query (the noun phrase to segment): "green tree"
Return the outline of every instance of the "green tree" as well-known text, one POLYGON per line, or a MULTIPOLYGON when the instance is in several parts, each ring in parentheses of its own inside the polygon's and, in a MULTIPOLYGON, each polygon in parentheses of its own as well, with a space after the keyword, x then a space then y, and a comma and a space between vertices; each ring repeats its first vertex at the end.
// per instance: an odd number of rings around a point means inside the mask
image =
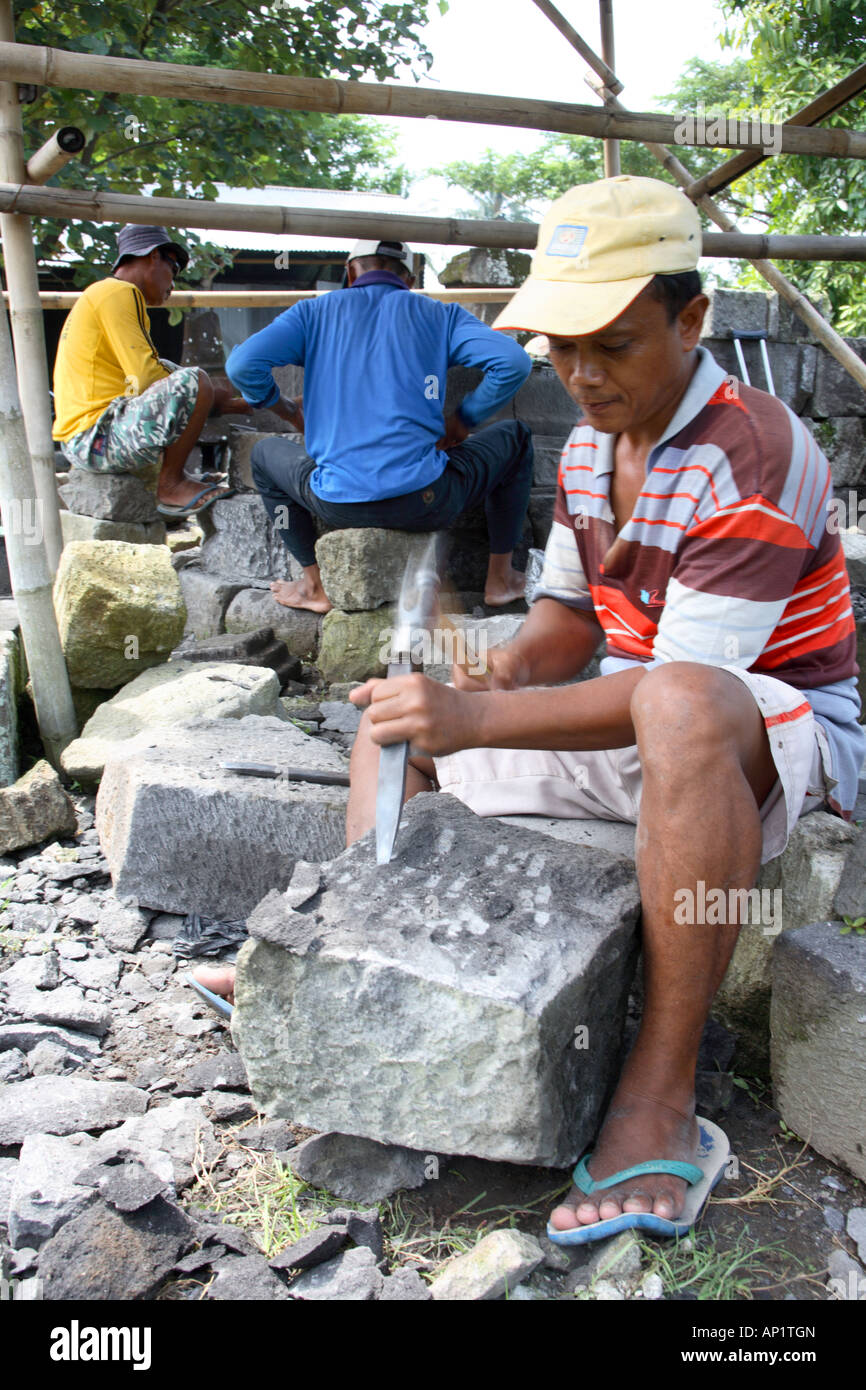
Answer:
MULTIPOLYGON (((158 196, 215 197, 215 181, 242 187, 259 187, 269 183, 336 188, 369 187, 402 194, 406 183, 406 170, 394 165, 394 141, 378 122, 364 118, 45 87, 24 111, 25 149, 32 153, 58 124, 77 124, 88 139, 82 154, 49 182, 55 185, 138 193, 144 188, 158 196)), ((429 0, 394 3, 371 0, 294 4, 281 0, 253 7, 244 0, 214 0, 200 4, 177 0, 15 0, 16 37, 22 42, 102 55, 282 73, 295 76, 389 79, 401 68, 418 77, 433 61, 417 32, 427 19, 429 0)), ((44 262, 67 250, 88 259, 75 273, 79 284, 101 275, 114 243, 114 230, 93 223, 48 221, 38 224, 38 257, 44 262)), ((226 260, 225 253, 190 232, 185 238, 197 251, 185 279, 195 281, 209 276, 226 260)), ((441 12, 448 0, 435 0, 441 12)))
MULTIPOLYGON (((751 48, 747 65, 751 79, 762 94, 765 115, 782 121, 863 62, 866 37, 866 0, 764 0, 760 3, 730 0, 722 5, 730 21, 726 42, 751 48)), ((866 183, 862 160, 785 156, 768 160, 733 188, 755 215, 765 218, 775 233, 862 234, 866 226, 866 183)), ((834 325, 845 334, 866 334, 866 290, 862 263, 780 263, 780 269, 812 298, 824 292, 832 303, 834 325)), ((862 128, 866 125, 866 96, 857 97, 822 125, 862 128)), ((747 267, 743 270, 742 283, 756 283, 756 273, 747 267)))
MULTIPOLYGON (((501 155, 488 148, 478 162, 456 161, 429 171, 466 192, 473 200, 472 204, 458 215, 520 219, 537 217, 547 203, 574 185, 604 177, 602 143, 591 137, 550 134, 543 139, 536 150, 526 154, 501 155)), ((673 91, 657 99, 661 109, 676 114, 694 111, 699 100, 709 112, 753 106, 757 93, 752 89, 745 60, 735 60, 728 64, 694 59, 687 64, 673 91)), ((619 143, 623 173, 673 180, 643 145, 630 140, 619 143)), ((691 148, 680 152, 696 178, 719 162, 718 150, 691 148)))

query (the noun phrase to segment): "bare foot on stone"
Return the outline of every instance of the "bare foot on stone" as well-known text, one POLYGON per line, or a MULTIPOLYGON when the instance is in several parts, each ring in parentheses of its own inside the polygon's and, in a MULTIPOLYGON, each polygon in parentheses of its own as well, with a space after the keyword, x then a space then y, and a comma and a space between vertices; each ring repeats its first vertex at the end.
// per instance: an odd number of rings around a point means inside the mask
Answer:
MULTIPOLYGON (((591 1178, 596 1182, 639 1163, 660 1159, 694 1162, 699 1145, 699 1128, 695 1118, 667 1105, 620 1088, 615 1094, 588 1166, 591 1178)), ((645 1174, 588 1196, 573 1187, 564 1202, 551 1213, 551 1224, 556 1230, 566 1231, 631 1212, 651 1213, 674 1221, 682 1211, 688 1186, 685 1180, 664 1174, 645 1174)))
POLYGON ((524 573, 512 569, 503 579, 488 580, 484 593, 484 601, 489 607, 505 606, 524 596, 525 590, 526 577, 524 573))
POLYGON ((199 966, 192 973, 195 980, 213 993, 225 998, 229 1003, 234 1004, 234 991, 236 970, 234 966, 199 966))
POLYGON ((283 606, 301 609, 323 614, 331 611, 332 606, 322 588, 311 586, 302 578, 294 581, 275 581, 271 583, 270 590, 275 600, 283 606))

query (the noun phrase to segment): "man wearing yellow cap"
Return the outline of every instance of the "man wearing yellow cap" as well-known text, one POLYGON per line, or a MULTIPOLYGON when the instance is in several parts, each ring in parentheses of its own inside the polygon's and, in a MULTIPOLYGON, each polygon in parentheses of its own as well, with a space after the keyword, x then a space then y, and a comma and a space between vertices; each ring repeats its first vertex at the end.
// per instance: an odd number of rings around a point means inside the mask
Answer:
POLYGON ((736 943, 745 900, 761 863, 778 855, 799 815, 823 807, 850 819, 866 740, 858 722, 854 623, 839 536, 826 522, 832 490, 828 464, 804 426, 782 402, 748 386, 733 385, 698 340, 707 303, 696 268, 702 242, 698 213, 678 189, 656 180, 624 176, 574 188, 552 206, 541 228, 531 275, 494 326, 545 333, 557 374, 584 414, 563 449, 556 508, 541 583, 528 618, 513 642, 488 654, 488 676, 472 680, 455 668, 454 688, 415 675, 367 683, 352 698, 368 708, 355 747, 347 833, 350 843, 374 824, 378 746, 410 739, 414 750, 407 795, 439 785, 482 815, 527 814, 636 822, 636 858, 643 908, 645 1015, 592 1154, 577 1166, 572 1194, 552 1215, 549 1234, 560 1243, 577 1244, 635 1225, 666 1235, 685 1232, 724 1169, 728 1147, 720 1130, 695 1115, 694 1074, 703 1025, 736 943), (563 686, 583 671, 604 639, 601 677, 563 686))

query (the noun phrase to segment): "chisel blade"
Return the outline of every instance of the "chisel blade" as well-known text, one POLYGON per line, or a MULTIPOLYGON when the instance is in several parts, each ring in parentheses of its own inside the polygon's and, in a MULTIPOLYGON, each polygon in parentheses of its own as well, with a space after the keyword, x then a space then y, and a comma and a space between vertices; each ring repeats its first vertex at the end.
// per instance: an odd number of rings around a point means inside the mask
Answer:
MULTIPOLYGON (((401 817, 405 793, 409 751, 409 742, 384 746, 380 750, 376 811, 376 848, 378 864, 387 864, 391 860, 401 817)), ((412 669, 411 662, 407 660, 390 662, 387 671, 388 678, 409 674, 412 669)))

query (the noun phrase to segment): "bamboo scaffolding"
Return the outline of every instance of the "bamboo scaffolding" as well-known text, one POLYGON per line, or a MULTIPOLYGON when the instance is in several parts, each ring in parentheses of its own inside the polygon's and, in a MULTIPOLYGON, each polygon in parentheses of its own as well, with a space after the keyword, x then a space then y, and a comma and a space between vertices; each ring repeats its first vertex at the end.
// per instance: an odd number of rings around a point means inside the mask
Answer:
MULTIPOLYGON (((47 563, 51 574, 55 573, 63 546, 56 486, 49 385, 43 317, 38 295, 38 279, 30 218, 24 214, 4 215, 0 219, 6 281, 10 296, 10 313, 20 398, 30 454, 36 498, 40 506, 47 563)), ((20 108, 15 83, 0 82, 0 176, 14 182, 26 178, 20 108)), ((0 0, 0 41, 6 42, 14 38, 12 0, 0 0)))
MULTIPOLYGON (((303 300, 318 298, 331 291, 297 291, 267 290, 263 291, 225 290, 183 290, 173 289, 167 308, 201 308, 288 307, 303 300)), ((514 287, 472 288, 429 290, 412 290, 413 294, 446 303, 506 303, 514 296, 514 287)), ((81 297, 78 291, 40 291, 39 297, 42 310, 71 310, 81 297)), ((3 296, 8 300, 8 293, 3 296)))
MULTIPOLYGON (((754 257, 747 257, 758 272, 785 300, 813 333, 815 337, 845 369, 860 387, 866 390, 866 365, 797 288, 767 258, 780 255, 772 250, 765 250, 754 257)), ((680 160, 662 145, 655 142, 645 142, 648 149, 686 191, 694 184, 693 177, 680 160)), ((724 229, 724 233, 715 240, 723 241, 726 235, 735 235, 735 224, 712 199, 705 195, 698 200, 698 205, 714 223, 724 229)), ((618 97, 603 86, 599 87, 590 80, 590 84, 610 107, 615 108, 620 105, 618 97)), ((767 241, 777 242, 786 238, 768 237, 767 241)), ((705 244, 712 234, 704 234, 705 244)))
MULTIPOLYGON (((193 199, 160 198, 0 183, 0 212, 21 211, 40 216, 102 222, 156 224, 168 227, 232 230, 273 234, 329 236, 348 238, 392 236, 396 239, 450 245, 464 245, 535 250, 538 228, 536 223, 435 218, 409 215, 291 208, 283 206, 250 208, 244 205, 193 199)), ((866 261, 866 237, 840 237, 754 234, 750 233, 704 234, 702 255, 709 257, 753 259, 763 257, 797 260, 866 261)))
POLYGON ((26 177, 28 182, 35 184, 43 184, 68 163, 85 147, 85 133, 75 126, 64 126, 56 130, 35 154, 31 156, 26 165, 26 177))
MULTIPOLYGON (((851 99, 866 90, 866 64, 863 64, 838 83, 790 116, 790 123, 802 126, 812 125, 841 109, 851 99)), ((700 178, 692 181, 685 190, 693 202, 705 195, 720 191, 745 173, 763 162, 767 157, 743 151, 700 178)))
POLYGON ((623 85, 618 79, 603 57, 599 58, 573 27, 549 0, 533 0, 541 11, 579 53, 608 89, 617 94, 623 90, 623 85))
MULTIPOLYGON (((46 47, 0 42, 0 79, 39 85, 283 109, 459 121, 628 140, 706 145, 706 137, 683 129, 685 123, 675 116, 546 101, 376 83, 293 77, 276 74, 80 54, 46 47)), ((779 153, 866 158, 866 132, 844 129, 822 130, 783 125, 779 153)), ((727 130, 724 148, 762 150, 765 142, 760 129, 744 130, 739 122, 736 130, 727 130)))
MULTIPOLYGON (((612 0, 599 0, 602 57, 603 63, 611 72, 615 73, 615 48, 612 0)), ((606 140, 603 144, 603 157, 605 177, 615 177, 621 174, 620 148, 618 141, 606 140)), ((602 75, 602 81, 609 89, 613 89, 602 75)))

